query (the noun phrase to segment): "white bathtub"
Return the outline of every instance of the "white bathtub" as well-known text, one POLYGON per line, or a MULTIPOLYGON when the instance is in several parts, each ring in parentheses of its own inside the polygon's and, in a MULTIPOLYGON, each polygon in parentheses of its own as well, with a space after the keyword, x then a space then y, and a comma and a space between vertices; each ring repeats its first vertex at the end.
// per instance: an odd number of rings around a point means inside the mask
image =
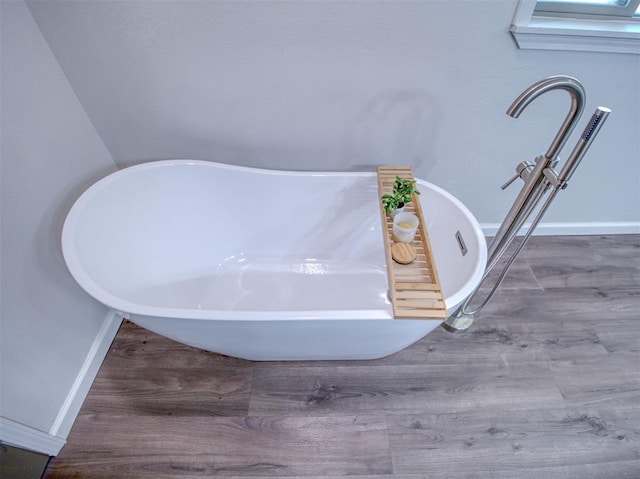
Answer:
MULTIPOLYGON (((148 163, 124 169, 96 182, 74 204, 65 222, 62 235, 62 250, 71 275, 88 294, 143 327, 177 341, 211 351, 250 360, 367 359, 382 357, 398 351, 426 335, 442 322, 437 320, 393 320, 387 293, 387 279, 375 173, 325 173, 274 171, 231 166, 205 161, 172 160, 148 163)), ((420 197, 449 313, 471 292, 480 280, 486 261, 486 247, 481 229, 469 211, 451 195, 432 184, 419 180, 420 197), (463 256, 455 233, 459 231, 468 251, 463 256)))

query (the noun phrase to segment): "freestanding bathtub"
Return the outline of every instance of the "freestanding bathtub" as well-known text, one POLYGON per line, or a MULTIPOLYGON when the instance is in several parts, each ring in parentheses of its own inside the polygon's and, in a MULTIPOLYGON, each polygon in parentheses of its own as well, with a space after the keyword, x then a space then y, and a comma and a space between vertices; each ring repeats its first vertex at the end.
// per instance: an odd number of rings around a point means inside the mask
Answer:
MULTIPOLYGON (((138 325, 179 342, 218 353, 253 360, 376 359, 401 350, 429 333, 442 322, 438 320, 393 320, 389 301, 376 175, 372 172, 289 172, 237 167, 206 161, 170 160, 147 163, 123 169, 97 182, 78 199, 67 216, 62 233, 62 252, 72 276, 87 293, 138 325)), ((486 263, 486 248, 482 231, 472 214, 455 197, 433 185, 418 179, 420 197, 447 306, 450 313, 479 283, 486 263)))

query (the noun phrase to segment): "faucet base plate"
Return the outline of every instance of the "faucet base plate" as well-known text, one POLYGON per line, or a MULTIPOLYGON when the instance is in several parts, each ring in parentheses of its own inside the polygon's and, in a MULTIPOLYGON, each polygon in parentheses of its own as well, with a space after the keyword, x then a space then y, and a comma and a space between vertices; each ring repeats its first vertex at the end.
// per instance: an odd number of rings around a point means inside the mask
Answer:
POLYGON ((473 323, 474 319, 474 315, 470 314, 458 313, 447 318, 441 325, 445 330, 451 333, 456 333, 463 332, 470 328, 473 323))

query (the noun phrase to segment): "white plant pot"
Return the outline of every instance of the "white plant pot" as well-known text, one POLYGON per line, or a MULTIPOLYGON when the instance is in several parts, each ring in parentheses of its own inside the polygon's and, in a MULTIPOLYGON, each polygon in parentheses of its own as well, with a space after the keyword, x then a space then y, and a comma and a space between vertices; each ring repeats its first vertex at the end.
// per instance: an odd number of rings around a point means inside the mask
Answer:
POLYGON ((393 219, 397 214, 404 212, 405 206, 403 206, 395 210, 390 214, 393 219))

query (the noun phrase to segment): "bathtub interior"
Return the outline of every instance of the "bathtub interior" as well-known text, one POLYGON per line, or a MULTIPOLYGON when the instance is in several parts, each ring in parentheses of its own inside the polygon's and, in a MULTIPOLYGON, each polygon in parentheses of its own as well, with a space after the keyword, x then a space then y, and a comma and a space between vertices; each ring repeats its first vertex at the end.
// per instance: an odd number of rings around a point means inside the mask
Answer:
MULTIPOLYGON (((215 318, 233 312, 281 312, 364 311, 377 311, 380 317, 389 317, 391 309, 387 295, 387 281, 375 174, 286 172, 229 167, 212 162, 158 162, 125 169, 98 182, 80 198, 67 218, 63 234, 63 250, 72 274, 90 294, 116 310, 159 316, 174 315, 215 318)), ((448 308, 461 300, 478 269, 478 256, 482 253, 475 221, 461 204, 438 188, 420 180, 421 200, 448 308), (456 238, 459 230, 469 250, 463 257, 456 238)))

